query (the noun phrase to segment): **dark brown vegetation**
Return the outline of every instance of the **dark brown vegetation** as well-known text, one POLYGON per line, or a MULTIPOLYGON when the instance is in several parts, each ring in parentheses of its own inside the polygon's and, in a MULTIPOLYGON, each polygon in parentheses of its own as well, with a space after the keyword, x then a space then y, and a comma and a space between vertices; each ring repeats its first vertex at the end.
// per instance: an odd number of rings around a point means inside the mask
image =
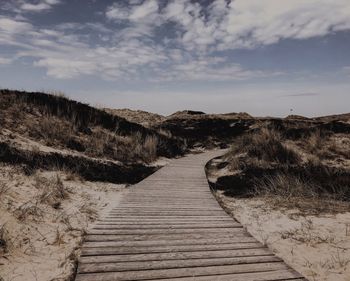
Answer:
POLYGON ((106 180, 114 182, 134 182, 154 171, 148 164, 156 160, 159 156, 172 157, 183 154, 185 147, 185 142, 178 138, 171 138, 152 129, 146 128, 141 125, 130 122, 123 118, 108 113, 85 104, 70 100, 62 95, 52 95, 41 93, 33 93, 5 90, 0 90, 0 122, 1 126, 0 141, 0 159, 8 163, 23 164, 30 170, 37 168, 44 168, 48 169, 61 168, 69 169, 82 175, 85 179, 94 180, 106 180), (35 149, 23 148, 24 143, 35 142, 35 149))
MULTIPOLYGON (((300 116, 290 116, 284 119, 278 118, 255 118, 245 113, 211 114, 188 110, 175 113, 167 117, 145 112, 126 110, 102 110, 68 99, 61 95, 53 95, 3 90, 0 93, 0 122, 1 126, 0 143, 0 159, 8 163, 23 164, 29 172, 38 168, 52 169, 56 168, 70 170, 88 180, 106 180, 114 182, 134 182, 152 172, 154 168, 147 166, 160 156, 174 157, 194 148, 224 148, 234 141, 234 146, 222 162, 221 166, 229 165, 231 170, 242 171, 235 176, 222 177, 218 181, 217 186, 226 186, 227 182, 235 186, 234 190, 229 189, 231 194, 246 194, 256 190, 256 178, 273 177, 278 173, 301 176, 302 180, 311 174, 327 182, 323 175, 329 174, 328 181, 336 174, 340 182, 347 178, 346 159, 350 158, 349 142, 350 126, 348 115, 331 116, 311 119, 300 116), (147 123, 147 128, 141 124, 147 123)), ((326 185, 327 192, 333 188, 326 185)))
MULTIPOLYGON (((167 138, 153 130, 144 127, 138 124, 130 122, 120 117, 106 113, 105 111, 97 109, 85 104, 70 100, 62 96, 58 96, 41 93, 32 93, 3 90, 0 93, 0 120, 3 128, 9 128, 15 132, 30 136, 31 138, 45 141, 48 145, 53 144, 79 151, 90 150, 91 155, 95 153, 92 147, 96 142, 105 144, 102 148, 105 157, 110 158, 116 158, 116 160, 124 160, 131 156, 131 161, 142 160, 142 155, 128 155, 134 152, 135 146, 140 145, 148 138, 152 137, 158 139, 156 146, 157 156, 164 156, 171 157, 182 153, 181 141, 167 138), (110 145, 117 142, 116 147, 109 147, 106 143, 110 145), (119 145, 124 147, 116 151, 119 145), (115 153, 109 153, 114 150, 115 153)), ((97 150, 97 154, 101 153, 97 150)))
POLYGON ((128 120, 145 126, 153 129, 161 134, 171 138, 180 138, 186 140, 186 144, 188 149, 197 148, 205 148, 226 147, 236 137, 248 129, 250 125, 254 123, 256 119, 246 113, 209 114, 207 114, 201 111, 187 110, 179 111, 167 116, 163 116, 138 110, 120 109, 122 110, 104 109, 108 112, 127 119, 128 120))
POLYGON ((287 207, 293 207, 316 212, 323 211, 348 210, 350 200, 350 137, 349 124, 343 121, 317 122, 296 121, 292 122, 289 117, 288 120, 271 120, 263 122, 248 133, 236 139, 228 153, 224 156, 208 165, 208 169, 215 174, 218 170, 227 169, 223 176, 219 176, 212 182, 212 186, 216 189, 224 190, 226 195, 243 197, 260 196, 271 199, 272 203, 287 207))
POLYGON ((170 132, 172 136, 186 139, 189 148, 194 148, 198 147, 211 148, 219 147, 224 148, 238 136, 248 130, 250 126, 257 121, 253 118, 245 115, 243 118, 241 114, 222 114, 217 115, 205 114, 200 112, 193 113, 193 111, 187 111, 168 116, 161 124, 154 126, 155 129, 160 130, 164 130, 170 132))
POLYGON ((87 180, 94 181, 106 181, 116 183, 135 183, 153 173, 158 168, 137 163, 131 164, 121 164, 106 160, 97 159, 81 156, 51 152, 48 153, 42 152, 23 150, 13 147, 4 142, 0 142, 0 161, 6 163, 16 165, 21 165, 24 171, 28 176, 34 173, 36 169, 53 170, 62 170, 75 173, 87 180))

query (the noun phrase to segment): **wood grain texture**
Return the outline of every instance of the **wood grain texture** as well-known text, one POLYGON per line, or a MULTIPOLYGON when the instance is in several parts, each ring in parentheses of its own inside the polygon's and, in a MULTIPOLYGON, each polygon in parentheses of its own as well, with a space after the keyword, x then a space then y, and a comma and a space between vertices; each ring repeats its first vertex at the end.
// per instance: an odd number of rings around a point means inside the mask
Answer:
POLYGON ((211 193, 207 182, 204 167, 209 160, 223 153, 222 151, 213 151, 177 159, 138 184, 134 185, 117 206, 110 211, 105 217, 100 219, 87 232, 82 248, 82 252, 79 262, 76 280, 81 281, 173 280, 184 281, 267 280, 305 280, 301 275, 288 266, 268 249, 257 241, 236 221, 224 212, 211 193))

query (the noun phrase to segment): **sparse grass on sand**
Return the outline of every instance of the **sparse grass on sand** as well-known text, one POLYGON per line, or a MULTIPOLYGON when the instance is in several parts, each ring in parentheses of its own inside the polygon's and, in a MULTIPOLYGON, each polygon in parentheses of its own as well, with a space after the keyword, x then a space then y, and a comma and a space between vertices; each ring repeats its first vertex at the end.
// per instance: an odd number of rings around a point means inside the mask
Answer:
POLYGON ((149 129, 135 123, 131 123, 124 119, 88 105, 73 101, 61 94, 30 93, 4 90, 0 90, 0 121, 2 128, 7 129, 45 145, 56 148, 67 149, 92 157, 96 157, 130 163, 150 163, 160 156, 171 157, 183 153, 183 140, 172 138, 169 134, 159 133, 155 130, 149 129))
MULTIPOLYGON (((232 174, 232 180, 239 178, 242 185, 247 185, 240 195, 265 197, 270 198, 270 202, 282 206, 291 208, 296 207, 309 212, 333 212, 345 211, 350 205, 350 172, 346 157, 350 147, 345 139, 339 144, 335 141, 336 136, 331 134, 317 130, 303 139, 293 140, 285 138, 281 132, 263 127, 262 129, 245 135, 237 139, 225 157, 232 174), (345 163, 341 167, 340 163, 345 163)), ((235 187, 224 186, 228 192, 235 187)), ((338 137, 350 139, 349 136, 342 135, 338 137)))
POLYGON ((4 183, 0 197, 0 275, 4 281, 23 281, 72 280, 76 267, 77 259, 80 252, 79 247, 87 225, 99 217, 105 208, 116 204, 124 190, 124 185, 120 185, 83 181, 75 174, 65 174, 61 171, 46 172, 37 170, 33 175, 27 176, 19 167, 0 164, 0 183, 4 183))
POLYGON ((350 135, 345 133, 335 133, 328 130, 316 129, 311 130, 307 129, 298 137, 289 137, 285 130, 267 126, 263 126, 237 139, 228 153, 220 159, 213 160, 208 166, 207 172, 216 196, 221 205, 239 221, 258 240, 269 247, 290 265, 310 280, 325 281, 348 281, 350 274, 350 162, 349 154, 350 148, 350 135))

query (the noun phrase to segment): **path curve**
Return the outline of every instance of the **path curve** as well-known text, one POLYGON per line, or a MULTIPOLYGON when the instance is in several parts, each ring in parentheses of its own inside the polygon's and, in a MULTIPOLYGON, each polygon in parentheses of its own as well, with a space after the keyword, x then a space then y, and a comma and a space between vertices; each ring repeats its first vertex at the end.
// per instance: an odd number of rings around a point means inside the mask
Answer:
POLYGON ((88 231, 83 245, 76 281, 173 280, 184 281, 281 280, 305 280, 270 251, 256 240, 236 221, 223 211, 213 196, 209 189, 204 169, 205 164, 211 159, 222 154, 222 151, 213 151, 200 154, 191 155, 175 160, 146 179, 130 188, 130 192, 126 194, 118 205, 105 217, 97 222, 95 226, 88 231))

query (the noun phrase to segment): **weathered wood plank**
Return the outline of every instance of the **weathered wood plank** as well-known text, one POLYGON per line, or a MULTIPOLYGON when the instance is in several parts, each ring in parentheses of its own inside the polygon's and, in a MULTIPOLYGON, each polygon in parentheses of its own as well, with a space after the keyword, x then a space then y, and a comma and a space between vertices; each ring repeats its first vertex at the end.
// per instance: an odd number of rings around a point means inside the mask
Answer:
POLYGON ((194 239, 187 239, 185 240, 180 238, 179 240, 152 240, 140 241, 136 240, 126 241, 86 241, 82 247, 118 247, 127 246, 131 247, 144 246, 154 247, 161 246, 187 246, 188 248, 192 248, 189 246, 204 245, 209 245, 213 246, 212 249, 216 249, 218 247, 222 244, 226 247, 230 247, 230 249, 243 248, 251 248, 262 247, 262 244, 256 241, 253 237, 249 236, 243 237, 238 236, 233 238, 214 238, 194 239))
POLYGON ((244 257, 204 258, 193 259, 171 260, 142 261, 115 262, 103 263, 99 263, 83 264, 79 269, 78 273, 112 272, 117 272, 139 270, 173 269, 178 269, 192 267, 220 266, 228 265, 251 264, 262 263, 277 262, 281 262, 281 260, 274 256, 257 256, 253 257, 244 257))
MULTIPOLYGON (((266 248, 261 244, 256 242, 248 243, 240 243, 232 244, 234 243, 212 244, 189 244, 185 242, 179 243, 174 245, 163 243, 163 245, 158 246, 139 243, 132 244, 121 242, 119 246, 100 247, 96 242, 88 242, 92 244, 87 245, 82 248, 82 256, 102 256, 132 254, 138 254, 161 253, 191 252, 195 251, 202 252, 207 252, 221 250, 253 249, 266 248)), ((144 242, 150 242, 148 241, 141 241, 144 242)), ((107 242, 100 242, 103 243, 109 243, 107 242)))
POLYGON ((236 221, 227 214, 213 197, 209 188, 203 167, 208 160, 218 155, 217 151, 192 156, 174 160, 170 164, 131 188, 118 205, 89 229, 82 247, 82 251, 76 281, 122 281, 139 280, 216 281, 227 281, 238 280, 242 281, 285 280, 305 280, 298 273, 291 269, 277 257, 267 248, 257 241, 236 221))
POLYGON ((153 240, 165 240, 163 239, 172 240, 178 240, 182 238, 183 240, 190 239, 194 239, 217 238, 224 238, 247 237, 250 235, 244 232, 240 233, 204 233, 200 234, 196 233, 192 234, 165 234, 143 235, 124 235, 104 234, 100 235, 96 234, 90 234, 86 235, 86 241, 133 241, 138 240, 136 241, 153 240))
POLYGON ((168 235, 177 234, 189 234, 216 233, 234 234, 239 233, 247 233, 241 228, 234 228, 230 227, 224 228, 199 228, 189 229, 185 228, 179 229, 170 228, 160 229, 131 229, 133 230, 125 229, 121 229, 117 227, 103 228, 99 227, 95 227, 87 231, 87 235, 95 235, 99 234, 102 235, 106 234, 125 235, 158 235, 164 234, 168 235))
POLYGON ((205 276, 241 273, 256 272, 265 272, 289 269, 283 262, 274 262, 272 263, 266 263, 246 264, 217 266, 199 267, 177 268, 172 268, 156 270, 139 270, 135 271, 113 272, 103 272, 87 274, 79 274, 76 280, 81 281, 119 281, 142 280, 148 280, 166 278, 191 277, 196 276, 205 276))
POLYGON ((253 248, 251 249, 222 250, 205 251, 183 252, 150 253, 142 254, 125 254, 115 255, 93 256, 82 257, 81 260, 84 264, 91 263, 105 263, 122 262, 133 261, 131 262, 140 261, 155 261, 174 260, 197 259, 219 258, 238 257, 266 256, 274 256, 269 249, 265 248, 253 248))
POLYGON ((91 229, 126 229, 130 230, 131 229, 135 230, 146 229, 154 229, 152 230, 159 229, 213 229, 240 228, 242 228, 242 225, 231 223, 233 224, 192 224, 194 223, 186 224, 161 224, 145 225, 141 223, 133 224, 126 224, 107 222, 109 223, 98 223, 91 229))
MULTIPOLYGON (((282 270, 266 272, 247 273, 233 274, 229 274, 214 276, 203 276, 191 277, 177 278, 173 280, 180 281, 211 281, 215 280, 222 281, 288 281, 306 281, 302 277, 301 279, 299 274, 291 270, 282 270)), ((157 279, 157 281, 169 281, 169 279, 157 279)))

